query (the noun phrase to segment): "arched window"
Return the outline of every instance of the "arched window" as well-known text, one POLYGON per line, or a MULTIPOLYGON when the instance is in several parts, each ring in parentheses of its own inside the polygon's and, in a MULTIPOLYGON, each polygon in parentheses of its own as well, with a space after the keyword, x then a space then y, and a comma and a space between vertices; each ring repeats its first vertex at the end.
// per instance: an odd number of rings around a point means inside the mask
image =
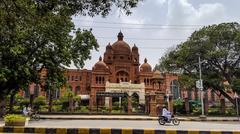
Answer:
POLYGON ((177 99, 180 98, 180 92, 179 85, 177 80, 173 80, 172 82, 171 80, 170 88, 171 92, 173 95, 173 99, 177 99))
POLYGON ((105 78, 103 76, 102 78, 102 82, 104 85, 105 81, 105 78))
POLYGON ((102 80, 100 76, 99 79, 99 84, 101 84, 102 80))
POLYGON ((119 71, 119 73, 118 71, 116 75, 117 79, 116 78, 117 82, 120 80, 123 82, 125 82, 129 81, 129 76, 127 72, 123 71, 119 71))
POLYGON ((96 75, 96 84, 98 84, 98 77, 96 75))

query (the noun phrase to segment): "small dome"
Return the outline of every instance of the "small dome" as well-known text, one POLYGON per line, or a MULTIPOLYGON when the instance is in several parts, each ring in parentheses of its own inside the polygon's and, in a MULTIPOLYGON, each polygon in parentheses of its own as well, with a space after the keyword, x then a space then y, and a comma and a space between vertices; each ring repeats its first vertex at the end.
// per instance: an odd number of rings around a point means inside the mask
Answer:
POLYGON ((132 46, 132 51, 138 51, 138 47, 134 44, 133 48, 132 46))
POLYGON ((140 71, 143 72, 151 72, 152 71, 152 67, 147 63, 147 59, 145 57, 144 62, 140 67, 140 71))
POLYGON ((115 54, 117 53, 118 54, 125 54, 129 55, 131 52, 130 46, 124 41, 123 42, 123 37, 124 37, 121 31, 120 31, 118 35, 118 42, 117 40, 114 44, 113 42, 112 48, 115 54))
POLYGON ((164 79, 163 75, 159 72, 161 71, 156 70, 153 74, 153 77, 151 78, 158 79, 164 79))
POLYGON ((108 69, 107 65, 102 61, 102 57, 100 55, 99 61, 94 65, 93 69, 96 70, 103 70, 108 69))

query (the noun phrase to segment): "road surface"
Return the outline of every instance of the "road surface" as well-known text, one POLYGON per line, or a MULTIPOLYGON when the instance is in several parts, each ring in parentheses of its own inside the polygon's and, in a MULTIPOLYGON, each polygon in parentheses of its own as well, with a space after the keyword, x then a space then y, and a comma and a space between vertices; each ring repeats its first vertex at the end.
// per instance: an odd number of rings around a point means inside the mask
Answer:
MULTIPOLYGON (((166 124, 163 126, 158 124, 158 122, 153 120, 154 121, 149 121, 143 120, 139 121, 127 120, 42 120, 38 121, 30 121, 28 125, 28 127, 45 127, 49 128, 53 127, 62 128, 122 128, 143 129, 157 129, 164 130, 168 129, 181 130, 203 130, 210 131, 208 130, 231 131, 236 131, 236 130, 240 131, 240 122, 197 122, 181 121, 181 123, 177 126, 172 125, 174 124, 166 124)), ((0 126, 4 125, 3 121, 0 121, 0 126)))

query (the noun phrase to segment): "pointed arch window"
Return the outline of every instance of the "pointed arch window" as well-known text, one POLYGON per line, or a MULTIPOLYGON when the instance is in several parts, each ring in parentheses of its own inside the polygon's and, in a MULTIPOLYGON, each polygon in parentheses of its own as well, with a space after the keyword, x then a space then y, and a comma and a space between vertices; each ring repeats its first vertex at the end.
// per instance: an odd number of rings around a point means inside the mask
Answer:
POLYGON ((172 82, 171 80, 170 88, 171 92, 173 95, 173 99, 177 99, 181 97, 180 95, 180 91, 179 84, 177 80, 173 80, 172 82))

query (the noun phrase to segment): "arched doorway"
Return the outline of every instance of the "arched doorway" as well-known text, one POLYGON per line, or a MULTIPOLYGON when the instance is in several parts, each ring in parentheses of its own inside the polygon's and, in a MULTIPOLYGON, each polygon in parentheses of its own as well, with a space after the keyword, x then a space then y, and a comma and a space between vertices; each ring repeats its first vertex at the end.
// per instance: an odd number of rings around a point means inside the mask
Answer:
POLYGON ((135 92, 134 92, 131 97, 132 105, 132 109, 133 111, 131 112, 138 112, 139 108, 139 95, 135 92))
POLYGON ((125 71, 120 71, 116 73, 116 81, 117 83, 124 82, 128 82, 129 80, 129 74, 125 71))
POLYGON ((173 95, 173 99, 177 99, 181 97, 180 95, 180 91, 179 84, 177 80, 173 80, 172 82, 171 80, 170 88, 171 92, 173 95))

